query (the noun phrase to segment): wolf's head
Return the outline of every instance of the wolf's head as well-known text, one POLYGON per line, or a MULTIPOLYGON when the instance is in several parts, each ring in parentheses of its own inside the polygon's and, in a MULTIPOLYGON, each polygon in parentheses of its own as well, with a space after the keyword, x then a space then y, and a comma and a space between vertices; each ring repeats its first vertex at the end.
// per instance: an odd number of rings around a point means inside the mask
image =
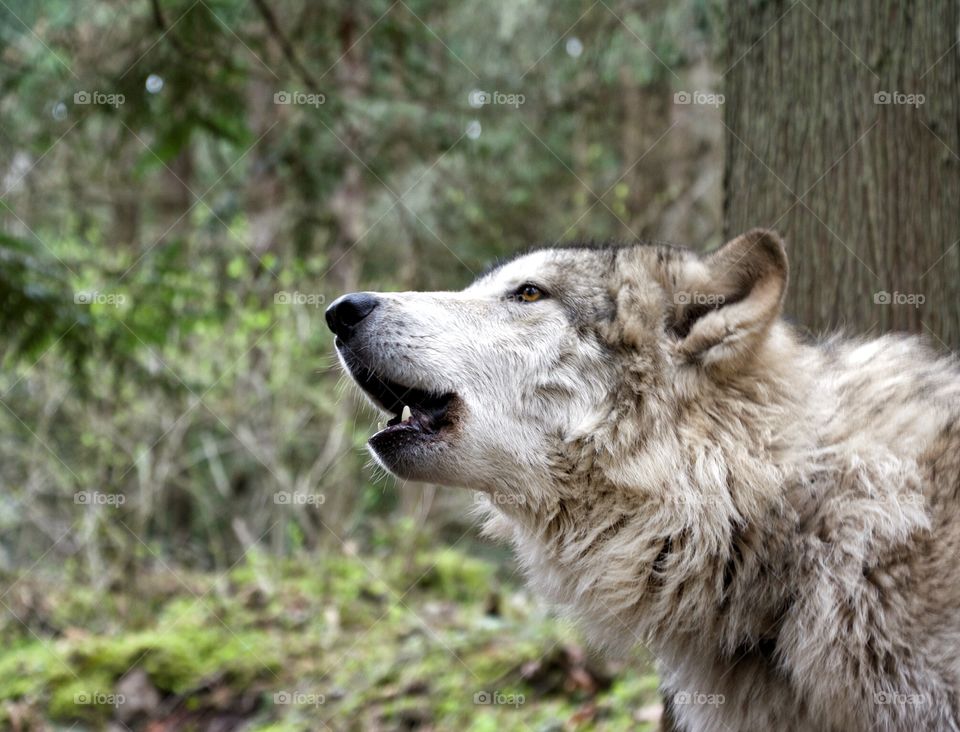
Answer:
POLYGON ((502 264, 459 292, 354 293, 338 298, 325 313, 335 337, 337 351, 348 372, 376 406, 390 415, 388 425, 369 440, 371 452, 386 469, 401 477, 492 491, 518 492, 558 470, 571 445, 589 443, 597 454, 611 444, 640 440, 666 426, 687 401, 747 370, 760 355, 781 307, 787 276, 787 261, 781 240, 771 232, 753 229, 706 256, 667 246, 575 246, 539 249, 502 264))

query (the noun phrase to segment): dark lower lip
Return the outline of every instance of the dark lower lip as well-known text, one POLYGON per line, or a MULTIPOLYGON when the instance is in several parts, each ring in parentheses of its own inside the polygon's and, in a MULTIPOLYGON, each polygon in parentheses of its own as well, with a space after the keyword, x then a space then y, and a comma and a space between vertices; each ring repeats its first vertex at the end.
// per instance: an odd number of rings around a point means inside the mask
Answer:
POLYGON ((388 414, 389 424, 369 438, 368 445, 383 467, 400 477, 417 480, 428 480, 433 474, 430 467, 456 437, 463 412, 463 404, 454 392, 429 392, 392 381, 379 370, 375 370, 360 358, 352 343, 346 343, 336 336, 335 345, 351 377, 373 402, 388 414), (410 423, 399 422, 405 405, 412 409, 410 423))
POLYGON ((400 461, 418 462, 450 440, 455 431, 455 424, 459 402, 455 396, 451 396, 447 406, 443 411, 429 415, 414 415, 409 423, 397 423, 380 430, 369 438, 368 443, 375 453, 385 460, 387 464, 392 465, 400 461))
POLYGON ((443 433, 452 426, 453 413, 451 409, 455 399, 454 395, 447 395, 442 402, 428 409, 411 406, 411 415, 407 422, 400 422, 398 417, 394 417, 386 426, 371 437, 368 443, 378 452, 385 449, 399 450, 416 445, 425 445, 442 439, 443 433))
POLYGON ((416 446, 422 446, 437 442, 442 439, 441 434, 443 430, 429 431, 401 423, 381 430, 377 432, 369 438, 368 443, 378 454, 395 453, 416 446))

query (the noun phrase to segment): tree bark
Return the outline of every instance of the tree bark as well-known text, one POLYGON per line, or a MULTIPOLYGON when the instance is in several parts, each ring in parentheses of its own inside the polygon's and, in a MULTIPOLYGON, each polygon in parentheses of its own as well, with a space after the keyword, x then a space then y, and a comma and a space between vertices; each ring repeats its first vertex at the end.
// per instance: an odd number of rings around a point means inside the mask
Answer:
POLYGON ((753 0, 728 4, 728 57, 725 84, 726 160, 724 214, 726 234, 733 235, 754 226, 772 226, 786 236, 792 269, 786 312, 814 332, 842 327, 856 332, 906 330, 924 334, 954 349, 960 346, 960 126, 960 47, 957 42, 960 2, 950 1, 839 3, 822 0, 753 0))

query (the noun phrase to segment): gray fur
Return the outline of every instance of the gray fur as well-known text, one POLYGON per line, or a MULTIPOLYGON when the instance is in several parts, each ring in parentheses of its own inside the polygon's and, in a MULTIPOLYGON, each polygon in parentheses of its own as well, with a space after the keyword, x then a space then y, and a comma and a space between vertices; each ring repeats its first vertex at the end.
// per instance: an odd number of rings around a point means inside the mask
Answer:
POLYGON ((704 259, 682 249, 651 247, 549 249, 531 253, 494 270, 460 293, 389 293, 357 339, 369 367, 405 385, 457 394, 456 422, 436 444, 379 460, 398 475, 470 488, 487 495, 486 532, 513 545, 531 585, 576 619, 593 643, 616 650, 640 641, 656 653, 679 726, 691 730, 960 730, 960 374, 955 360, 938 357, 913 338, 891 336, 865 341, 835 337, 821 344, 808 344, 779 318, 787 276, 786 254, 777 235, 755 229, 704 259), (524 282, 536 283, 551 295, 538 302, 516 303, 507 295, 524 282))

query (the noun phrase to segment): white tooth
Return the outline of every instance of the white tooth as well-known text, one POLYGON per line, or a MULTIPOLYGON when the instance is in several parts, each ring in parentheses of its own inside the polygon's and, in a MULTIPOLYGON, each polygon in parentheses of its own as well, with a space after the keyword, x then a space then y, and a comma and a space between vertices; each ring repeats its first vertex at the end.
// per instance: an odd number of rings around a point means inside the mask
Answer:
POLYGON ((403 408, 401 416, 401 421, 406 422, 411 418, 411 409, 409 406, 405 405, 403 408))

